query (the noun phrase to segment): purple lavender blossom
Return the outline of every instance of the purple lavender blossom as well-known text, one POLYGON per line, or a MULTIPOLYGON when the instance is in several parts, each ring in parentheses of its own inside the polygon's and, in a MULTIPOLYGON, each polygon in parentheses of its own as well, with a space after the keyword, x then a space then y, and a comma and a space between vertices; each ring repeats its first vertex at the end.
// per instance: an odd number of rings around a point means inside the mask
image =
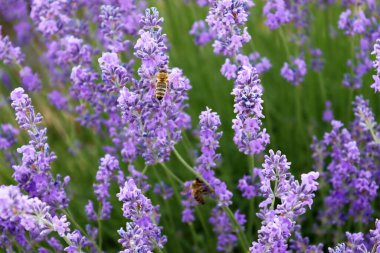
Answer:
MULTIPOLYGON (((324 175, 331 184, 332 187, 329 194, 325 199, 325 207, 321 214, 324 219, 330 223, 341 225, 345 223, 349 216, 359 222, 366 223, 370 222, 372 211, 371 203, 375 197, 378 186, 372 173, 371 166, 365 157, 361 153, 358 144, 355 140, 357 137, 344 128, 342 130, 342 123, 333 120, 331 123, 333 127, 331 132, 325 134, 323 140, 320 144, 324 150, 332 150, 327 154, 331 157, 331 161, 327 166, 328 172, 324 175), (347 213, 342 210, 348 209, 347 213)), ((361 120, 359 116, 354 126, 359 129, 364 127, 360 123, 361 120)), ((327 165, 320 164, 323 167, 327 165)))
POLYGON ((2 32, 2 28, 0 24, 0 61, 4 62, 4 64, 13 64, 11 63, 21 64, 24 60, 24 55, 19 47, 14 47, 8 36, 3 37, 2 32))
POLYGON ((281 70, 281 76, 289 82, 296 86, 303 82, 305 76, 307 72, 307 67, 306 63, 302 57, 300 57, 292 60, 290 64, 286 62, 284 64, 281 70))
POLYGON ((99 168, 96 175, 96 182, 94 185, 94 191, 100 206, 100 214, 95 215, 93 204, 90 200, 86 206, 86 210, 88 217, 92 220, 105 219, 109 219, 111 214, 112 206, 109 200, 110 195, 109 194, 109 189, 111 181, 115 174, 119 169, 119 161, 114 157, 108 154, 107 154, 102 158, 100 159, 100 163, 99 168))
POLYGON ((55 106, 57 109, 62 110, 67 110, 68 108, 68 101, 64 95, 60 92, 58 90, 54 90, 48 94, 48 98, 51 104, 55 106))
POLYGON ((25 66, 27 67, 22 68, 19 73, 22 81, 22 86, 28 91, 39 91, 41 88, 42 87, 40 78, 39 78, 38 74, 32 72, 32 70, 29 66, 25 66))
POLYGON ((209 219, 210 224, 213 226, 213 230, 217 236, 217 250, 220 252, 230 252, 234 249, 235 243, 238 239, 235 233, 234 229, 228 216, 220 207, 215 207, 212 211, 211 217, 209 219))
POLYGON ((342 30, 344 30, 345 34, 349 36, 352 36, 356 34, 363 34, 366 30, 371 24, 371 21, 365 16, 364 12, 360 10, 356 14, 352 14, 351 10, 349 9, 348 9, 342 13, 341 14, 338 23, 338 28, 342 30))
POLYGON ((291 21, 292 17, 289 8, 284 0, 269 0, 268 2, 267 0, 263 10, 263 15, 267 17, 266 18, 265 24, 272 30, 279 28, 282 25, 291 21))
POLYGON ((12 21, 25 19, 26 18, 28 14, 28 9, 27 11, 28 6, 28 2, 25 0, 4 0, 1 5, 0 8, 0 13, 2 14, 2 18, 10 22, 12 21))
POLYGON ((322 116, 323 121, 327 122, 331 122, 334 118, 333 112, 331 108, 331 101, 326 101, 325 104, 325 109, 323 113, 323 118, 322 116))
MULTIPOLYGON (((31 250, 31 246, 27 240, 25 232, 29 232, 29 235, 35 238, 40 238, 40 240, 44 238, 54 231, 61 237, 67 238, 70 223, 69 223, 64 215, 60 217, 56 215, 52 215, 50 207, 37 198, 30 198, 27 196, 22 194, 19 188, 15 186, 6 186, 2 185, 0 188, 0 227, 3 233, 8 234, 8 236, 15 236, 19 238, 18 243, 25 248, 31 250)), ((70 243, 70 239, 66 242, 70 243)), ((10 240, 8 243, 12 243, 10 240)), ((10 244, 9 247, 13 247, 10 244)))
POLYGON ((152 252, 154 248, 163 248, 163 246, 166 242, 166 236, 161 235, 162 228, 157 225, 160 218, 158 214, 158 207, 153 206, 150 200, 143 195, 140 189, 139 190, 132 179, 128 179, 123 187, 120 188, 120 193, 117 194, 118 199, 123 202, 123 208, 122 208, 124 217, 130 220, 126 225, 126 229, 121 228, 118 232, 121 237, 119 240, 125 250, 121 252, 128 253, 132 247, 135 251, 143 252, 152 252))
POLYGON ((374 244, 374 249, 375 247, 376 252, 379 252, 380 248, 380 220, 376 219, 375 226, 376 226, 374 230, 370 230, 370 234, 372 243, 374 244))
POLYGON ((253 168, 252 171, 252 175, 246 175, 238 181, 238 189, 242 192, 242 196, 247 199, 251 199, 255 197, 260 196, 260 190, 262 178, 262 174, 261 170, 257 168, 253 168))
POLYGON ((270 155, 265 157, 265 161, 263 165, 263 181, 260 189, 265 199, 258 205, 261 209, 257 216, 263 220, 257 241, 253 242, 250 252, 283 252, 287 250, 287 240, 295 228, 295 221, 297 217, 305 213, 307 205, 310 208, 313 202, 314 192, 318 189, 318 184, 316 181, 320 174, 316 172, 310 172, 307 174, 302 174, 300 183, 288 172, 290 164, 284 155, 279 152, 275 153, 270 149, 270 155), (276 206, 276 198, 280 200, 276 206))
POLYGON ((187 106, 183 103, 188 99, 187 92, 191 87, 188 79, 184 77, 181 70, 176 68, 171 69, 169 76, 169 87, 163 100, 160 104, 154 97, 156 75, 160 69, 168 69, 168 63, 167 48, 165 44, 165 39, 166 35, 162 33, 161 25, 163 21, 156 8, 146 10, 145 16, 141 20, 141 24, 142 28, 139 32, 140 37, 137 41, 135 47, 135 55, 142 60, 142 64, 138 71, 141 80, 137 80, 133 79, 131 87, 123 87, 120 91, 120 95, 118 99, 118 106, 122 113, 122 120, 128 129, 121 138, 123 158, 127 161, 131 161, 140 155, 144 158, 147 164, 152 164, 167 161, 175 143, 181 139, 181 133, 182 129, 190 128, 190 117, 183 111, 187 106))
POLYGON ((15 153, 12 149, 14 145, 15 145, 17 140, 17 136, 20 132, 10 124, 1 124, 0 127, 0 152, 2 152, 5 160, 10 166, 11 167, 16 163, 15 158, 16 154, 15 153))
POLYGON ((35 0, 37 1, 32 1, 30 17, 36 25, 38 30, 46 37, 52 36, 59 33, 64 34, 67 30, 67 26, 72 22, 71 17, 75 5, 71 5, 71 1, 63 0, 35 0))
POLYGON ((187 181, 185 182, 184 183, 183 190, 181 193, 182 197, 183 195, 183 199, 181 202, 184 208, 182 212, 182 222, 185 223, 189 223, 194 221, 195 220, 194 211, 194 207, 198 205, 198 203, 194 198, 192 195, 192 191, 191 186, 193 182, 194 181, 187 181))
POLYGON ((0 150, 6 150, 11 148, 16 142, 16 137, 19 133, 19 131, 10 124, 4 124, 0 125, 0 150))
POLYGON ((216 150, 219 146, 219 140, 221 136, 222 132, 217 132, 217 128, 221 125, 219 115, 216 113, 211 111, 208 107, 207 110, 202 112, 199 117, 200 121, 200 133, 199 131, 201 146, 201 154, 197 160, 197 164, 194 170, 199 173, 208 184, 213 190, 218 202, 218 206, 227 206, 231 204, 232 193, 228 190, 226 184, 222 181, 215 177, 215 172, 210 169, 216 166, 216 161, 220 158, 220 154, 216 154, 216 150))
POLYGON ((254 67, 256 70, 258 74, 264 73, 265 72, 269 70, 272 66, 269 60, 265 57, 261 57, 261 56, 258 52, 254 52, 247 56, 242 54, 238 54, 235 58, 234 60, 236 64, 231 62, 231 61, 228 57, 221 69, 221 71, 222 75, 226 77, 228 80, 232 79, 236 79, 238 73, 241 69, 244 66, 251 67, 249 68, 254 67))
POLYGON ((209 30, 205 21, 201 20, 201 21, 194 22, 194 23, 189 33, 190 33, 190 35, 194 36, 195 43, 198 45, 204 45, 208 43, 214 39, 213 33, 209 31, 209 30))
POLYGON ((103 35, 103 38, 107 48, 113 52, 119 52, 126 51, 129 45, 129 41, 124 39, 125 35, 123 32, 123 22, 122 17, 121 8, 110 5, 101 5, 101 12, 99 17, 101 22, 100 25, 100 29, 103 35))
POLYGON ((170 199, 173 195, 173 189, 169 186, 163 182, 162 181, 156 184, 155 185, 153 190, 154 192, 155 193, 160 196, 165 200, 166 200, 170 199))
POLYGON ((15 29, 17 37, 17 41, 21 44, 24 45, 30 42, 33 36, 32 27, 28 20, 21 20, 14 26, 14 31, 15 29))
POLYGON ((221 1, 210 1, 209 4, 210 8, 206 18, 210 31, 215 37, 215 41, 213 45, 215 54, 222 54, 226 56, 232 56, 238 53, 241 47, 246 43, 250 41, 251 37, 248 32, 246 26, 243 30, 240 28, 244 26, 248 19, 248 9, 254 5, 250 0, 241 0, 235 1, 223 0, 221 1))
POLYGON ((374 92, 379 92, 380 90, 380 39, 378 39, 374 45, 374 48, 372 52, 375 56, 375 60, 373 62, 373 67, 374 67, 376 71, 376 75, 373 75, 374 83, 370 86, 376 91, 374 92))
POLYGON ((31 104, 31 100, 22 88, 16 88, 11 94, 12 106, 16 112, 16 120, 21 128, 27 130, 29 135, 30 140, 28 145, 24 145, 16 150, 22 155, 22 161, 20 165, 13 166, 14 172, 13 176, 21 189, 26 191, 32 197, 38 197, 43 201, 53 207, 67 207, 68 203, 68 199, 65 192, 65 187, 71 178, 65 177, 62 183, 59 174, 55 180, 50 172, 50 163, 56 159, 55 153, 51 152, 47 142, 46 132, 46 128, 41 129, 38 125, 42 122, 42 115, 34 112, 34 108, 31 104))
POLYGON ((313 71, 318 72, 322 72, 320 71, 324 68, 325 62, 323 58, 323 53, 321 49, 317 48, 313 49, 310 49, 310 56, 312 57, 311 62, 311 67, 313 71))
POLYGON ((241 70, 239 71, 236 79, 235 86, 231 94, 235 96, 234 112, 237 114, 235 119, 233 121, 233 128, 235 132, 234 141, 238 147, 240 152, 249 155, 253 155, 261 153, 269 142, 269 136, 266 132, 266 129, 261 130, 262 123, 261 119, 265 117, 262 113, 262 102, 263 104, 262 96, 263 88, 255 68, 248 66, 243 66, 241 70))
MULTIPOLYGON (((211 196, 217 200, 217 206, 213 209, 212 216, 208 221, 213 225, 217 238, 217 251, 229 252, 234 248, 237 238, 235 234, 239 228, 234 229, 228 216, 223 207, 227 206, 231 204, 232 194, 227 188, 226 183, 217 178, 214 171, 212 168, 216 166, 216 161, 220 158, 220 154, 216 153, 216 150, 219 146, 219 140, 221 136, 221 132, 217 132, 218 127, 221 125, 219 115, 208 108, 199 115, 200 122, 200 126, 199 133, 201 145, 201 154, 197 159, 196 165, 194 170, 201 175, 202 180, 211 192, 211 196)), ((194 207, 198 205, 198 204, 191 192, 192 181, 188 181, 184 183, 184 191, 181 193, 184 198, 182 202, 184 209, 182 213, 182 221, 186 223, 194 221, 194 207)), ((238 213, 237 215, 243 226, 244 217, 238 213)))
POLYGON ((297 252, 302 253, 300 252, 313 253, 323 253, 323 244, 319 243, 318 245, 314 245, 310 244, 309 239, 308 237, 302 237, 301 232, 301 228, 300 224, 295 226, 294 239, 290 239, 290 243, 289 247, 292 251, 293 252, 297 252))

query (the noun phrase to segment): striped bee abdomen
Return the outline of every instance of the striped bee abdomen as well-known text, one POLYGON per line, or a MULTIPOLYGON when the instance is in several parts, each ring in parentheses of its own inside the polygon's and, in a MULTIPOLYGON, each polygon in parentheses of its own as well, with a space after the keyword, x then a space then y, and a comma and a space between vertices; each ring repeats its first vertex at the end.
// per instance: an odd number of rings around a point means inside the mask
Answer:
POLYGON ((156 84, 155 97, 159 100, 161 101, 165 95, 167 90, 169 76, 168 78, 168 71, 164 69, 163 69, 159 71, 159 72, 156 79, 156 84))

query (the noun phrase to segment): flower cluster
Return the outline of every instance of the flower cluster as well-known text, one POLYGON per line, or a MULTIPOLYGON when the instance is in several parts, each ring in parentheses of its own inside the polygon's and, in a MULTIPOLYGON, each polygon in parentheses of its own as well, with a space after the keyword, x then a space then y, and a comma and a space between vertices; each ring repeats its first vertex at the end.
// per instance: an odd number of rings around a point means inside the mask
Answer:
POLYGON ((373 67, 374 67, 376 71, 376 75, 372 75, 374 82, 371 86, 375 91, 375 92, 379 92, 380 90, 380 39, 378 39, 374 45, 374 50, 373 48, 372 54, 374 54, 376 58, 373 62, 373 67))
POLYGON ((40 0, 38 1, 32 1, 31 10, 30 15, 37 28, 43 35, 47 37, 52 36, 56 34, 61 34, 70 33, 70 31, 73 21, 71 18, 72 13, 75 9, 75 5, 74 1, 70 0, 40 0))
POLYGON ((93 202, 90 200, 86 206, 86 212, 88 216, 91 220, 105 219, 109 219, 111 214, 112 206, 108 199, 110 198, 108 190, 110 186, 111 180, 118 170, 119 172, 119 161, 114 157, 108 154, 107 154, 102 158, 100 160, 100 164, 99 169, 96 175, 96 179, 97 183, 94 184, 94 191, 100 206, 100 213, 97 215, 94 209, 93 202))
POLYGON ((226 77, 228 80, 232 79, 236 79, 239 71, 243 66, 251 67, 255 68, 258 74, 264 73, 264 72, 268 71, 271 67, 272 66, 269 60, 265 57, 261 57, 259 53, 258 52, 254 52, 247 56, 242 54, 238 54, 235 58, 236 64, 232 62, 231 61, 231 60, 227 58, 221 69, 221 71, 222 75, 226 77))
POLYGON ((353 15, 351 9, 347 9, 347 10, 341 13, 338 23, 338 28, 342 30, 344 30, 345 34, 349 36, 353 36, 356 34, 363 34, 366 30, 368 26, 370 26, 371 22, 365 15, 363 11, 359 11, 358 13, 354 14, 353 15))
POLYGON ((168 85, 164 99, 160 102, 154 97, 156 86, 155 80, 157 75, 160 70, 168 70, 168 63, 167 48, 165 44, 165 36, 162 32, 161 25, 163 21, 156 9, 152 8, 147 10, 145 15, 141 20, 142 29, 139 31, 140 37, 137 41, 135 47, 135 55, 141 59, 142 64, 138 70, 141 80, 132 79, 132 87, 123 87, 120 91, 120 95, 118 99, 118 105, 122 113, 122 119, 126 126, 125 134, 121 137, 126 141, 121 140, 123 147, 122 153, 123 157, 126 161, 131 161, 140 155, 144 158, 147 164, 152 164, 167 161, 171 151, 176 143, 181 139, 181 133, 182 129, 190 128, 190 117, 183 111, 186 107, 184 102, 188 99, 187 92, 191 87, 188 79, 184 77, 182 71, 177 68, 173 68, 168 75, 168 85))
POLYGON ((242 153, 249 155, 253 155, 258 154, 265 150, 266 145, 269 143, 269 136, 266 132, 266 129, 261 129, 262 124, 261 119, 265 117, 262 113, 262 102, 263 104, 262 96, 263 88, 255 68, 248 66, 244 66, 238 73, 235 84, 235 87, 232 92, 235 97, 234 111, 237 115, 233 122, 233 128, 235 132, 234 141, 242 153))
POLYGON ((16 112, 16 119, 20 127, 28 132, 30 140, 28 145, 24 145, 16 150, 22 155, 22 161, 20 165, 13 165, 14 172, 13 176, 21 189, 26 191, 32 197, 37 197, 48 204, 53 207, 67 207, 68 203, 68 199, 65 192, 65 187, 71 178, 65 177, 62 183, 58 174, 55 180, 51 173, 50 163, 56 159, 55 153, 51 152, 47 142, 46 132, 46 128, 40 129, 38 125, 42 122, 42 115, 35 112, 34 108, 31 104, 31 100, 22 88, 16 88, 11 94, 12 106, 16 112))
MULTIPOLYGON (((47 239, 50 246, 57 250, 63 250, 60 242, 54 237, 47 238, 52 232, 56 232, 60 237, 64 238, 68 245, 64 250, 67 252, 81 252, 81 249, 89 245, 88 241, 81 235, 79 231, 70 232, 69 223, 65 215, 62 216, 52 215, 48 205, 37 198, 30 198, 22 194, 19 188, 15 186, 6 186, 2 185, 0 188, 0 228, 3 236, 0 241, 0 246, 8 249, 12 249, 12 239, 17 238, 19 245, 28 250, 32 250, 32 245, 28 239, 28 232, 30 237, 39 240, 47 239)), ((45 248, 41 247, 38 252, 46 252, 45 248)))
POLYGON ((4 62, 4 64, 9 64, 14 62, 18 64, 22 63, 24 59, 24 55, 19 47, 15 47, 12 43, 8 36, 3 37, 2 32, 2 28, 0 24, 0 61, 4 62))
POLYGON ((256 168, 252 168, 252 175, 246 175, 241 178, 238 183, 238 189, 242 192, 242 196, 247 199, 251 199, 255 197, 260 196, 260 191, 261 183, 263 179, 262 177, 262 173, 261 169, 256 168))
POLYGON ((6 161, 10 166, 11 168, 15 163, 15 155, 13 151, 11 151, 11 148, 16 144, 16 140, 17 136, 20 132, 10 124, 1 124, 0 127, 0 150, 3 154, 6 161))
POLYGON ((125 34, 123 32, 123 27, 121 9, 117 7, 110 5, 102 5, 101 8, 100 18, 101 22, 100 24, 101 32, 103 33, 103 37, 106 45, 109 50, 113 52, 119 52, 124 51, 128 48, 129 41, 124 39, 125 34))
POLYGON ((284 64, 281 70, 281 76, 289 82, 296 86, 303 82, 305 76, 307 72, 307 67, 306 63, 303 58, 294 58, 290 64, 286 62, 284 64))
MULTIPOLYGON (((377 135, 372 128, 375 126, 372 113, 368 107, 368 103, 359 96, 354 103, 355 109, 355 119, 351 126, 351 130, 344 128, 341 122, 333 120, 331 123, 333 128, 330 133, 326 133, 323 139, 318 146, 325 151, 319 155, 318 163, 318 167, 327 167, 327 171, 324 176, 331 184, 331 189, 329 195, 325 200, 325 209, 321 214, 324 221, 333 224, 342 225, 351 217, 359 222, 369 223, 373 210, 370 204, 376 196, 376 192, 378 188, 378 173, 375 169, 374 158, 374 153, 376 149, 374 145, 377 135), (326 166, 324 160, 331 160, 326 166), (344 212, 347 208, 349 213, 344 212)), ((314 149, 314 153, 319 152, 314 149)))
POLYGON ((287 4, 284 0, 268 0, 270 1, 266 1, 266 3, 263 9, 263 14, 266 18, 265 24, 272 30, 276 29, 285 24, 291 21, 292 17, 291 13, 287 4))
POLYGON ((22 86, 28 91, 39 91, 42 87, 41 81, 39 77, 36 73, 33 73, 31 68, 28 66, 26 66, 20 70, 20 74, 19 72, 22 82, 22 86))
POLYGON ((209 1, 210 10, 206 19, 211 32, 214 34, 215 40, 213 45, 215 54, 222 54, 229 57, 233 56, 238 53, 242 45, 250 41, 251 37, 245 27, 242 31, 240 27, 246 23, 248 18, 248 9, 254 5, 251 0, 239 0, 235 1, 223 0, 221 1, 209 1))
POLYGON ((155 185, 153 190, 157 195, 162 196, 163 199, 166 200, 170 199, 173 195, 173 193, 174 193, 172 188, 163 182, 162 181, 156 184, 155 185))
POLYGON ((285 157, 279 151, 275 153, 270 149, 270 155, 265 157, 265 161, 263 165, 263 180, 260 188, 261 192, 266 199, 258 205, 261 209, 258 215, 263 221, 259 234, 257 242, 253 242, 250 252, 283 252, 287 250, 287 240, 295 228, 295 221, 297 217, 305 213, 307 205, 310 208, 313 202, 314 193, 318 187, 318 183, 316 181, 320 175, 316 172, 310 172, 307 174, 302 174, 300 183, 288 172, 290 164, 285 157))
POLYGON ((18 135, 19 131, 16 129, 10 124, 3 124, 1 125, 0 126, 0 150, 6 150, 13 146, 16 142, 16 136, 18 135))
MULTIPOLYGON (((220 154, 216 153, 216 150, 219 146, 219 140, 222 133, 216 131, 221 124, 219 115, 207 107, 207 110, 202 112, 199 117, 200 121, 199 126, 200 126, 199 133, 201 145, 201 155, 198 157, 196 165, 194 169, 199 175, 204 186, 211 195, 211 197, 215 198, 218 204, 213 210, 209 221, 213 226, 218 239, 217 246, 217 251, 229 252, 234 248, 237 240, 236 234, 241 228, 245 221, 245 216, 239 214, 237 215, 241 223, 237 229, 231 222, 231 219, 225 211, 224 207, 231 205, 232 194, 227 188, 226 183, 222 181, 215 176, 215 171, 211 169, 216 166, 216 162, 220 159, 220 154)), ((182 194, 185 198, 182 202, 184 209, 182 213, 182 221, 187 223, 195 220, 193 208, 199 204, 194 198, 192 191, 192 181, 188 181, 184 183, 184 190, 182 194)))
POLYGON ((65 236, 63 235, 70 230, 68 228, 69 224, 66 220, 66 217, 51 216, 48 206, 37 198, 29 198, 21 193, 20 189, 15 186, 6 186, 2 185, 0 188, 0 209, 1 213, 0 216, 0 228, 5 231, 1 231, 10 236, 7 240, 2 241, 0 245, 6 246, 7 244, 11 244, 11 238, 16 237, 20 238, 21 245, 27 249, 31 249, 31 246, 28 241, 26 235, 27 230, 31 235, 43 237, 47 236, 50 232, 55 231, 61 236, 65 236))
POLYGON ((118 232, 121 237, 119 241, 126 250, 120 252, 129 253, 131 248, 136 252, 152 252, 154 248, 163 248, 163 246, 166 242, 166 237, 161 234, 161 227, 157 226, 159 221, 158 206, 153 206, 150 200, 143 195, 140 189, 138 189, 133 179, 128 179, 117 195, 118 199, 123 202, 123 208, 122 208, 124 217, 130 220, 126 225, 126 229, 121 228, 118 232))

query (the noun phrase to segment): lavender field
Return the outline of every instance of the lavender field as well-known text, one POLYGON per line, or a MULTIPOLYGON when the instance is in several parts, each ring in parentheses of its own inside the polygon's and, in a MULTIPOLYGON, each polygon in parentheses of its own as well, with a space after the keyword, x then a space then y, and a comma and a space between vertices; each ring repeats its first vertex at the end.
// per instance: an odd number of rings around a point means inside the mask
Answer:
POLYGON ((173 0, 0 0, 0 252, 67 252, 180 253, 184 252, 299 253, 380 253, 380 124, 380 6, 377 0, 173 0))

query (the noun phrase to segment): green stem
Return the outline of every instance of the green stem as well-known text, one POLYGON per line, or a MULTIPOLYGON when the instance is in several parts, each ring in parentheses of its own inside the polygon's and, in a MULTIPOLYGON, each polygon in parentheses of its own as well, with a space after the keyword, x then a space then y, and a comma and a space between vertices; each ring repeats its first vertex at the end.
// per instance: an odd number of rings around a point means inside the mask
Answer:
MULTIPOLYGON (((169 174, 168 170, 165 169, 165 172, 168 177, 170 184, 173 189, 174 194, 179 204, 181 204, 181 197, 179 193, 176 189, 175 183, 172 179, 172 175, 170 174, 169 174)), ((175 223, 173 217, 173 216, 171 213, 172 208, 168 208, 169 212, 168 218, 172 228, 174 228, 175 227, 175 223)), ((163 181, 162 180, 156 168, 153 170, 156 176, 159 181, 163 181)), ((176 246, 176 247, 181 248, 180 242, 177 240, 175 240, 176 246)))
MULTIPOLYGON (((253 234, 252 232, 253 228, 254 214, 253 216, 254 210, 254 198, 250 200, 249 201, 249 207, 248 222, 248 226, 247 224, 248 230, 248 235, 251 240, 253 238, 253 234)), ((253 172, 253 169, 255 165, 254 164, 254 156, 249 156, 249 160, 250 162, 249 167, 251 178, 252 182, 254 178, 253 172)))
POLYGON ((100 212, 99 212, 97 220, 98 226, 98 235, 99 247, 101 250, 102 246, 102 223, 100 217, 100 212))
POLYGON ((145 174, 149 166, 147 164, 142 171, 142 175, 146 175, 145 174))
POLYGON ((195 242, 195 249, 198 250, 199 250, 198 245, 197 247, 198 243, 198 240, 196 232, 194 228, 193 223, 189 223, 190 230, 193 238, 194 244, 195 242))
POLYGON ((290 56, 290 51, 288 47, 288 44, 286 40, 286 37, 283 31, 282 27, 281 27, 277 30, 279 30, 279 32, 283 45, 284 46, 287 58, 289 59, 291 55, 290 56))
POLYGON ((376 252, 377 244, 378 243, 375 243, 371 252, 371 253, 375 253, 376 252))
POLYGON ((273 197, 272 203, 271 206, 272 211, 274 208, 275 202, 277 189, 278 185, 278 179, 276 174, 275 188, 274 186, 273 197))
POLYGON ((160 163, 161 166, 165 169, 166 173, 173 177, 179 184, 183 185, 184 182, 175 175, 164 163, 160 163))
POLYGON ((327 98, 325 86, 325 81, 324 83, 323 77, 320 71, 317 75, 318 75, 319 85, 320 83, 320 88, 322 96, 323 101, 326 102, 327 98))

